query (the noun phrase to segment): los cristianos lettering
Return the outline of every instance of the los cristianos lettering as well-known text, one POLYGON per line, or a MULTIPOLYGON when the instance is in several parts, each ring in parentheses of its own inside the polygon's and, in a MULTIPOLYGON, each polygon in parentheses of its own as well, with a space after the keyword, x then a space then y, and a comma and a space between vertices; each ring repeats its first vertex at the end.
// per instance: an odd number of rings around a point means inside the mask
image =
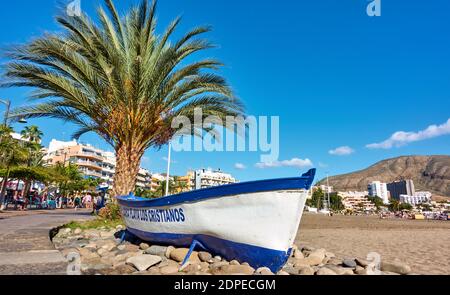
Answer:
POLYGON ((186 219, 184 211, 182 208, 172 209, 146 209, 126 208, 122 208, 122 215, 126 218, 145 222, 160 223, 185 223, 186 219))

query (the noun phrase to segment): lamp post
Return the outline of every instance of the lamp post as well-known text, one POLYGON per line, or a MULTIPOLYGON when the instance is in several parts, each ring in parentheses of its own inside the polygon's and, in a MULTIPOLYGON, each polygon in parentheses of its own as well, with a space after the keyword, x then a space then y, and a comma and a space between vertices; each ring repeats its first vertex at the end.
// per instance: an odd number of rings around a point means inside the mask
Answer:
MULTIPOLYGON (((10 114, 11 105, 11 101, 9 100, 4 100, 0 99, 0 103, 6 105, 6 110, 4 116, 4 126, 8 126, 8 121, 10 118, 9 114, 10 114)), ((28 123, 22 116, 19 120, 19 123, 23 124, 27 124, 28 123)))
POLYGON ((170 174, 171 156, 171 142, 169 142, 168 149, 168 160, 167 171, 166 186, 165 195, 168 196, 169 194, 169 190, 170 174))

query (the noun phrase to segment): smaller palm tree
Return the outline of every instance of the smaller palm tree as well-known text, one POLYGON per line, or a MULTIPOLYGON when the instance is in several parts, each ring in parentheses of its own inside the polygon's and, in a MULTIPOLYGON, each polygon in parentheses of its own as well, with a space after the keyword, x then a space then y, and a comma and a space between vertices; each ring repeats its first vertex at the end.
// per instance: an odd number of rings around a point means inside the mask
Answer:
POLYGON ((23 138, 28 140, 33 143, 40 143, 42 139, 43 135, 43 132, 38 128, 40 127, 36 126, 32 125, 34 126, 29 126, 25 127, 21 134, 23 138))
POLYGON ((0 198, 0 210, 4 210, 5 197, 7 185, 10 176, 11 168, 18 165, 26 162, 27 158, 27 152, 19 142, 12 137, 11 134, 13 131, 10 127, 3 125, 0 128, 0 166, 6 170, 2 183, 1 187, 0 198))

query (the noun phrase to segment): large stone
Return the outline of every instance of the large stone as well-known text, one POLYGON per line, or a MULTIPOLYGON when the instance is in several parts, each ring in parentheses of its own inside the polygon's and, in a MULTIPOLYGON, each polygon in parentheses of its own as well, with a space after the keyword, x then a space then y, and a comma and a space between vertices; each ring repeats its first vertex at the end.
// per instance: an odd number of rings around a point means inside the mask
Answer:
POLYGON ((352 268, 356 268, 357 264, 355 261, 356 260, 350 259, 344 259, 343 262, 343 266, 345 267, 352 268))
POLYGON ((299 269, 297 268, 292 267, 294 266, 287 266, 283 268, 283 271, 289 274, 290 275, 299 275, 299 269))
POLYGON ((178 274, 177 273, 179 272, 179 268, 178 267, 173 265, 168 265, 170 266, 165 266, 160 268, 159 270, 162 275, 178 274))
POLYGON ((167 250, 167 247, 161 246, 152 246, 147 249, 146 249, 144 253, 147 254, 152 255, 156 255, 161 257, 165 257, 165 254, 167 250))
POLYGON ((341 275, 354 275, 353 270, 351 268, 347 268, 333 265, 326 265, 326 268, 328 268, 335 272, 336 274, 341 275))
POLYGON ((316 275, 338 275, 334 271, 326 267, 323 267, 319 269, 316 273, 316 275))
POLYGON ((293 254, 293 258, 298 259, 304 259, 305 257, 303 253, 297 248, 298 249, 295 249, 293 254))
POLYGON ((332 258, 328 260, 326 264, 337 265, 342 265, 343 261, 340 259, 336 258, 332 258))
POLYGON ((269 268, 265 267, 261 267, 256 270, 256 273, 262 275, 266 276, 270 275, 274 275, 274 274, 269 268))
POLYGON ((314 266, 322 264, 323 261, 325 257, 326 250, 324 249, 319 249, 311 252, 308 257, 301 259, 297 259, 295 263, 296 266, 314 266))
POLYGON ((210 253, 206 252, 202 251, 204 252, 199 252, 198 254, 199 258, 202 262, 206 262, 211 261, 213 257, 212 256, 210 253))
POLYGON ((201 270, 202 268, 200 264, 201 263, 188 263, 188 264, 181 268, 180 271, 187 273, 195 273, 201 270))
POLYGON ((213 273, 223 275, 252 275, 255 273, 255 269, 249 266, 243 265, 226 265, 221 267, 213 273))
POLYGON ((83 231, 79 228, 77 228, 76 230, 75 228, 74 234, 76 235, 80 235, 83 231))
POLYGON ((165 254, 166 258, 170 259, 171 258, 171 254, 175 249, 176 251, 176 248, 172 246, 169 246, 166 250, 165 254))
POLYGON ((99 258, 99 255, 97 253, 93 252, 90 250, 85 248, 81 248, 80 250, 79 248, 79 253, 82 259, 90 259, 99 258))
POLYGON ((146 250, 151 247, 146 243, 141 243, 139 246, 140 249, 145 251, 146 250))
MULTIPOLYGON (((185 248, 174 249, 170 254, 170 258, 178 262, 183 262, 183 261, 186 257, 189 251, 189 249, 185 248)), ((188 261, 192 263, 197 263, 201 262, 198 256, 198 252, 193 251, 188 261)))
POLYGON ((278 272, 277 275, 282 276, 287 276, 291 275, 287 272, 283 270, 282 270, 278 272))
POLYGON ((300 275, 314 275, 315 272, 314 269, 308 266, 303 266, 299 268, 298 273, 300 275))
POLYGON ((239 261, 235 260, 232 260, 232 262, 231 260, 229 264, 232 265, 241 265, 239 261))
POLYGON ((381 265, 381 270, 384 272, 391 272, 404 275, 411 273, 411 267, 406 264, 399 261, 395 261, 393 262, 382 262, 381 265))
POLYGON ((151 267, 161 262, 161 257, 153 255, 139 255, 127 259, 126 263, 133 266, 139 271, 145 271, 151 267))
POLYGON ((365 268, 366 267, 370 264, 369 263, 367 260, 359 258, 356 258, 355 261, 358 265, 365 268))

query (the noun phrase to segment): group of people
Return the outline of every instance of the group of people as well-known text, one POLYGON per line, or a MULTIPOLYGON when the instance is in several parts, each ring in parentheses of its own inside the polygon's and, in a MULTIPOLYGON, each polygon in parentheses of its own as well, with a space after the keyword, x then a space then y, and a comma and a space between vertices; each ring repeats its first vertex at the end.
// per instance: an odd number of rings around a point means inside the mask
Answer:
POLYGON ((103 207, 104 198, 98 195, 93 195, 90 193, 85 193, 83 194, 79 193, 72 195, 66 196, 59 194, 54 194, 44 193, 40 195, 36 192, 31 192, 27 197, 23 197, 22 192, 18 192, 11 197, 9 202, 13 204, 15 210, 23 211, 33 206, 38 209, 74 209, 76 210, 85 208, 86 209, 91 209, 94 211, 103 207))

